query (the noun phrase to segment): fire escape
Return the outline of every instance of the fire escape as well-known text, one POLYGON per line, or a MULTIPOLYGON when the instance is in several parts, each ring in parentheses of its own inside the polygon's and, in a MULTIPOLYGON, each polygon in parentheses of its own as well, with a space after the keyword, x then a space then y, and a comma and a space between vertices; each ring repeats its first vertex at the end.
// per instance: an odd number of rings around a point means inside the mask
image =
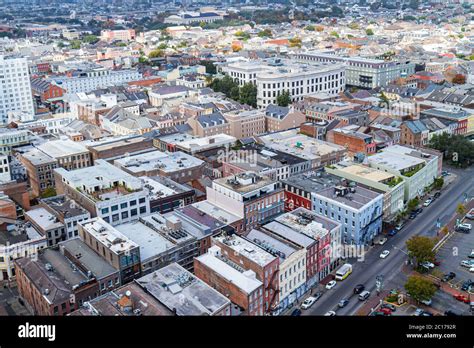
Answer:
POLYGON ((270 312, 276 308, 278 304, 278 302, 275 303, 276 297, 280 291, 278 287, 275 290, 274 284, 275 276, 277 276, 279 272, 278 273, 278 269, 274 271, 270 280, 267 285, 265 290, 269 290, 267 291, 273 290, 273 294, 270 301, 269 302, 269 308, 266 309, 267 312, 270 312))

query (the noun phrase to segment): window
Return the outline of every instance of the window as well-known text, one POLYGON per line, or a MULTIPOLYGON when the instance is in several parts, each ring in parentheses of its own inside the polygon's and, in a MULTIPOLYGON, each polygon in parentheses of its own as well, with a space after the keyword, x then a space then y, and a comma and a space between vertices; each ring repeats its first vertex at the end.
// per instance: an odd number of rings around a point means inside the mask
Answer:
POLYGON ((143 197, 144 198, 140 198, 139 201, 140 204, 145 203, 145 198, 143 197))
POLYGON ((102 214, 107 214, 109 212, 109 208, 102 208, 101 211, 102 214))
POLYGON ((128 212, 126 211, 124 212, 122 212, 121 215, 122 219, 127 219, 128 217, 128 212))
POLYGON ((134 206, 138 204, 137 203, 136 200, 132 200, 131 202, 130 200, 130 206, 134 206))
POLYGON ((117 211, 118 209, 118 205, 113 205, 115 206, 112 206, 111 210, 113 211, 117 211))
POLYGON ((136 216, 137 214, 137 209, 132 209, 131 212, 131 216, 136 216))
POLYGON ((122 209, 123 209, 127 208, 127 202, 123 203, 120 205, 121 210, 122 209))

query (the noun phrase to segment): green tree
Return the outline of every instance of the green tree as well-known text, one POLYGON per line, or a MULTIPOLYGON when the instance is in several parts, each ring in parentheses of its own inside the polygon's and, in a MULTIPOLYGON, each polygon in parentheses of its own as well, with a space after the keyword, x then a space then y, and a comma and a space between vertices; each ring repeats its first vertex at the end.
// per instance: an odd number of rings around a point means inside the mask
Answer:
POLYGON ((305 27, 305 30, 310 31, 314 31, 316 30, 315 27, 316 26, 310 25, 309 25, 305 27))
POLYGON ((461 203, 460 202, 457 206, 456 210, 457 214, 458 214, 462 216, 466 214, 467 210, 465 206, 461 203))
POLYGON ((418 267, 422 262, 429 261, 433 261, 435 256, 433 249, 435 245, 435 240, 431 238, 424 236, 414 236, 407 240, 406 243, 408 254, 410 257, 415 259, 418 267))
POLYGON ((258 36, 262 38, 268 37, 272 37, 273 35, 271 30, 267 28, 263 30, 258 33, 258 36))
POLYGON ((355 22, 351 22, 353 23, 350 23, 348 27, 351 29, 355 30, 359 29, 359 24, 355 22))
POLYGON ((335 31, 333 31, 329 34, 334 37, 339 38, 339 34, 335 31))
POLYGON ((366 34, 367 36, 371 36, 375 34, 374 33, 372 29, 368 28, 367 30, 366 28, 366 34))
POLYGON ((407 206, 408 211, 410 211, 410 212, 414 210, 418 207, 419 203, 419 199, 415 197, 415 198, 411 199, 413 200, 408 201, 407 206))
POLYGON ((47 198, 52 197, 57 195, 55 188, 51 187, 49 187, 45 189, 40 196, 42 197, 40 198, 47 198))
POLYGON ((164 54, 163 50, 159 49, 156 49, 152 51, 148 54, 148 56, 150 59, 154 58, 163 57, 164 55, 164 54))
POLYGON ((474 161, 474 142, 473 142, 461 135, 453 135, 446 133, 439 135, 433 135, 427 146, 442 152, 444 155, 443 159, 452 165, 456 165, 461 167, 465 167, 471 165, 474 161))
POLYGON ((418 301, 426 301, 432 298, 435 293, 437 289, 435 285, 430 281, 418 275, 414 275, 409 277, 404 287, 411 297, 418 301))
POLYGON ((92 35, 90 33, 89 35, 85 35, 82 39, 83 42, 87 44, 93 44, 99 41, 99 39, 96 35, 92 35))
POLYGON ((296 37, 289 39, 290 47, 301 47, 302 43, 302 42, 301 38, 297 37, 296 37))
POLYGON ((441 176, 440 178, 435 178, 433 185, 433 189, 434 188, 438 190, 442 188, 444 184, 444 180, 441 176))
POLYGON ((216 67, 212 61, 208 60, 201 60, 199 64, 205 66, 207 75, 208 74, 216 74, 217 72, 217 71, 216 67))
POLYGON ((251 105, 249 106, 256 107, 257 105, 257 88, 254 84, 250 83, 246 83, 240 88, 239 95, 239 101, 244 104, 251 105))
POLYGON ((72 40, 70 43, 70 48, 73 49, 80 49, 81 47, 81 41, 79 40, 72 40))
POLYGON ((286 107, 291 104, 292 100, 289 91, 284 90, 280 95, 278 95, 276 99, 278 107, 279 106, 286 107))

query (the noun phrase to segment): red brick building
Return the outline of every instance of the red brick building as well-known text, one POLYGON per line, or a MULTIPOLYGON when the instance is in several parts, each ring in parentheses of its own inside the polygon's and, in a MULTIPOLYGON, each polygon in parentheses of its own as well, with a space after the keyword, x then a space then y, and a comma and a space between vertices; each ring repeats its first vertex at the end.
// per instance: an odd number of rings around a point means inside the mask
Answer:
POLYGON ((31 80, 31 86, 33 95, 39 97, 42 102, 51 101, 57 101, 61 100, 65 92, 65 90, 58 86, 49 82, 44 79, 39 78, 35 78, 31 80))
POLYGON ((349 154, 355 154, 359 153, 370 154, 374 154, 376 151, 376 144, 373 140, 371 135, 366 134, 349 129, 345 128, 338 128, 332 130, 327 133, 327 141, 331 142, 335 144, 343 146, 347 149, 349 154))

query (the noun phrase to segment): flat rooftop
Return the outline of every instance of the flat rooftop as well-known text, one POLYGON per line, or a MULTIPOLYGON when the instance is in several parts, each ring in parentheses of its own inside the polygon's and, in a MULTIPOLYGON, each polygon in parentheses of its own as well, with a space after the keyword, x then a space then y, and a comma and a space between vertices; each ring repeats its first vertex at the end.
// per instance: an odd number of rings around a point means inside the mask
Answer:
POLYGON ((239 288, 247 294, 251 294, 260 287, 262 286, 262 282, 254 278, 250 275, 245 272, 241 272, 222 260, 215 256, 209 253, 200 256, 195 258, 200 262, 219 275, 226 280, 239 288))
POLYGON ((119 159, 114 161, 114 164, 119 166, 125 169, 134 175, 141 172, 150 172, 158 169, 164 172, 171 173, 177 171, 198 167, 205 163, 201 160, 180 151, 174 152, 163 152, 158 150, 119 159))
POLYGON ((323 216, 302 207, 281 215, 274 219, 275 221, 288 227, 293 231, 300 233, 317 240, 327 235, 331 231, 340 226, 340 224, 323 216))
POLYGON ((139 247, 139 245, 121 233, 116 229, 110 225, 100 218, 96 218, 80 224, 85 230, 101 243, 113 252, 117 254, 124 253, 129 250, 134 249, 139 247))
MULTIPOLYGON (((156 233, 160 234, 160 236, 170 241, 172 245, 177 245, 185 243, 194 239, 193 235, 189 233, 185 227, 183 227, 183 223, 181 218, 177 216, 172 214, 165 216, 157 213, 142 217, 138 220, 143 226, 156 233)), ((137 223, 133 228, 141 228, 137 223)))
POLYGON ((126 137, 122 137, 118 139, 114 139, 112 140, 108 139, 100 142, 96 144, 94 142, 87 144, 87 147, 94 150, 99 152, 102 151, 106 151, 114 148, 126 146, 130 146, 137 143, 148 142, 152 143, 151 139, 141 136, 128 136, 126 137))
POLYGON ((245 238, 267 251, 280 258, 280 263, 287 259, 289 256, 298 251, 297 248, 274 237, 269 234, 263 232, 255 229, 252 229, 245 238))
POLYGON ((292 186, 299 188, 309 193, 313 192, 317 192, 328 187, 334 186, 336 184, 340 183, 342 179, 336 175, 330 174, 323 170, 319 170, 319 171, 303 173, 289 177, 281 182, 284 184, 286 183, 292 186))
POLYGON ((393 174, 373 168, 358 164, 351 164, 347 166, 343 166, 336 164, 336 168, 342 172, 356 176, 358 176, 371 181, 378 182, 384 182, 391 179, 395 177, 393 174))
POLYGON ((221 234, 212 238, 227 246, 234 251, 239 254, 254 262, 260 266, 263 267, 272 262, 276 259, 276 257, 255 244, 235 234, 228 236, 221 234))
POLYGON ((305 234, 300 233, 291 227, 281 223, 277 221, 272 221, 262 226, 262 228, 267 230, 283 238, 292 242, 305 248, 309 247, 315 243, 315 239, 311 238, 305 234))
POLYGON ((36 166, 49 164, 54 163, 56 163, 56 159, 48 155, 36 148, 22 154, 22 156, 34 165, 36 166))
POLYGON ((81 206, 72 199, 65 195, 59 195, 49 198, 41 199, 41 202, 48 205, 48 207, 65 218, 69 218, 80 215, 88 214, 88 211, 81 206))
POLYGON ((71 254, 86 270, 91 271, 94 276, 99 279, 106 277, 117 272, 117 270, 107 262, 104 258, 100 256, 86 244, 78 237, 76 238, 70 239, 59 243, 60 250, 65 250, 71 254))
POLYGON ((192 206, 203 212, 208 215, 220 221, 225 224, 231 224, 242 219, 238 216, 233 214, 223 209, 223 208, 208 202, 207 200, 203 200, 205 201, 200 201, 192 204, 192 206))
POLYGON ((313 138, 302 134, 298 134, 298 130, 295 129, 279 132, 258 137, 267 147, 284 152, 309 160, 313 160, 330 154, 338 151, 342 152, 347 150, 342 146, 313 138))
POLYGON ((64 226, 54 215, 44 208, 40 207, 40 208, 30 210, 26 212, 25 211, 25 215, 29 217, 30 221, 32 221, 39 226, 42 230, 47 231, 53 229, 59 228, 64 226))
POLYGON ((115 227, 118 231, 138 245, 140 246, 140 253, 141 261, 144 262, 147 260, 165 252, 175 247, 175 244, 170 241, 154 230, 148 227, 140 221, 134 221, 134 222, 122 224, 115 227))
POLYGON ((243 195, 244 194, 263 188, 268 185, 275 183, 270 177, 262 175, 257 174, 253 172, 243 172, 238 174, 216 179, 213 182, 213 184, 220 185, 226 188, 243 195))
POLYGON ((401 171, 410 168, 423 164, 426 162, 425 160, 408 155, 401 153, 392 152, 388 151, 383 151, 368 157, 368 162, 387 167, 391 168, 397 171, 401 171))
POLYGON ((217 134, 219 135, 214 135, 200 138, 196 138, 188 140, 183 141, 176 144, 180 148, 188 152, 192 153, 196 151, 203 151, 212 148, 230 145, 234 144, 238 139, 234 137, 226 134, 217 134))
POLYGON ((186 192, 192 191, 193 189, 178 183, 166 177, 160 176, 146 177, 148 176, 143 176, 138 178, 142 181, 143 187, 149 191, 149 196, 151 200, 155 200, 179 194, 186 192))
POLYGON ((38 146, 38 149, 45 153, 51 157, 56 158, 74 155, 81 153, 88 153, 87 148, 79 143, 68 139, 66 140, 60 139, 58 140, 54 140, 46 142, 38 146))
POLYGON ((176 311, 177 315, 184 316, 189 316, 212 315, 216 314, 226 307, 230 305, 230 301, 223 295, 211 287, 177 264, 173 263, 152 273, 138 279, 136 281, 141 287, 146 289, 148 293, 159 301, 169 309, 176 311))
POLYGON ((316 193, 316 197, 321 196, 338 202, 344 205, 355 209, 359 209, 375 199, 383 195, 368 189, 361 186, 357 186, 353 188, 355 192, 350 192, 342 196, 335 194, 336 187, 327 188, 316 193))

